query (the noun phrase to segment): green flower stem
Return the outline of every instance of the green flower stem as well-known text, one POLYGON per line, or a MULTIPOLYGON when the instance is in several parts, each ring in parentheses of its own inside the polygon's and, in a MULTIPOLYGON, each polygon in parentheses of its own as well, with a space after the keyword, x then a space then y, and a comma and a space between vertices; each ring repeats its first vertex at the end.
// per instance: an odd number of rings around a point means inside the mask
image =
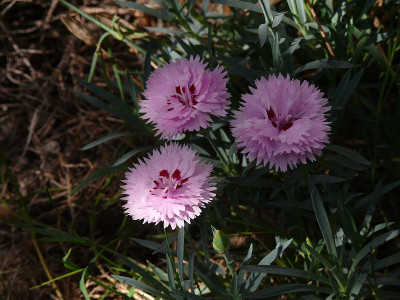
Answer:
POLYGON ((227 266, 229 270, 233 277, 234 269, 234 261, 231 257, 228 249, 223 255, 224 258, 226 262, 227 266))
MULTIPOLYGON (((175 262, 169 245, 168 236, 166 232, 165 226, 164 228, 164 233, 167 245, 169 255, 172 266, 173 271, 176 279, 179 279, 179 277, 177 273, 176 268, 175 262)), ((181 284, 180 280, 177 280, 178 285, 181 290, 183 290, 183 288, 181 284)), ((183 274, 182 275, 183 277, 183 274)))

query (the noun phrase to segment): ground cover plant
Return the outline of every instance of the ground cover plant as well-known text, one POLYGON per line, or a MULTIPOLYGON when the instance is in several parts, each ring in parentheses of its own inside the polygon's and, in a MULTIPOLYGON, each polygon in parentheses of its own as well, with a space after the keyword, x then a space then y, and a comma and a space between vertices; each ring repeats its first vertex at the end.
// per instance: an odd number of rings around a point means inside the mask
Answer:
MULTIPOLYGON (((6 148, 2 147, 0 155, 3 190, 1 219, 5 227, 27 231, 47 278, 30 286, 30 293, 46 289, 39 297, 73 298, 198 299, 267 299, 271 298, 340 299, 399 299, 399 217, 397 202, 400 181, 399 156, 400 151, 399 42, 399 3, 395 1, 247 1, 225 0, 201 1, 113 1, 112 6, 117 8, 110 19, 96 12, 104 3, 86 7, 72 1, 60 0, 58 5, 72 13, 61 18, 66 27, 89 45, 96 46, 85 71, 74 77, 75 89, 71 93, 85 108, 111 117, 114 122, 106 135, 100 133, 80 146, 81 154, 103 161, 73 187, 55 189, 50 183, 23 193, 6 148), (44 195, 55 219, 35 215, 31 200, 44 195), (38 243, 45 243, 58 250, 49 258, 43 256, 38 243), (74 296, 59 282, 75 282, 74 296), (84 33, 89 28, 100 28, 95 40, 84 33), (55 199, 60 193, 69 200, 62 206, 55 199), (143 16, 142 22, 131 22, 130 16, 143 16), (60 269, 49 269, 49 261, 60 269), (121 59, 116 53, 129 53, 121 59), (139 61, 133 67, 129 59, 139 61), (71 197, 78 199, 72 207, 71 197)), ((2 278, 2 295, 13 298, 17 288, 2 278)), ((104 126, 105 120, 93 119, 94 128, 104 126)))

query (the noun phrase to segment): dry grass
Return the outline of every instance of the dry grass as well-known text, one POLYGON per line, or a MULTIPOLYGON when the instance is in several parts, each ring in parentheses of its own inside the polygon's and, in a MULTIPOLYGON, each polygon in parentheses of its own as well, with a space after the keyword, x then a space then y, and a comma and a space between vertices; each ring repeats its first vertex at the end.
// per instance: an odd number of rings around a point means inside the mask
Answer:
MULTIPOLYGON (((109 166, 116 158, 120 144, 111 142, 86 152, 78 151, 82 146, 113 131, 121 125, 121 121, 87 104, 72 91, 81 88, 74 78, 87 79, 96 41, 100 33, 98 29, 70 12, 57 1, 23 0, 1 1, 0 9, 0 147, 27 203, 29 214, 36 220, 61 231, 66 229, 62 222, 62 218, 66 219, 71 227, 83 235, 88 235, 88 216, 94 203, 89 200, 103 188, 104 180, 96 180, 82 192, 70 195, 72 188, 98 167, 109 166), (79 23, 87 34, 85 41, 80 40, 79 33, 71 34, 60 19, 72 19, 79 23), (44 189, 49 189, 53 202, 46 193, 44 189)), ((66 268, 55 259, 61 259, 69 250, 65 243, 43 242, 38 235, 36 248, 31 232, 0 221, 0 298, 15 299, 80 299, 82 295, 78 287, 80 275, 75 275, 38 289, 29 290, 29 288, 66 273, 66 268), (40 254, 44 259, 44 263, 39 260, 40 254), (46 276, 45 267, 49 272, 46 276)), ((112 18, 114 12, 124 16, 127 21, 139 22, 143 16, 134 16, 127 10, 121 9, 111 1, 71 1, 91 13, 102 13, 104 18, 112 18)), ((12 189, 10 178, 5 177, 5 184, 1 188, 0 217, 16 220, 9 208, 17 214, 23 215, 16 191, 12 189)), ((100 216, 107 225, 95 234, 107 235, 118 227, 116 220, 122 220, 122 211, 119 205, 110 205, 108 213, 100 216)), ((136 68, 141 58, 118 45, 114 54, 128 62, 128 68, 136 68)), ((91 258, 85 249, 74 246, 71 258, 76 264, 86 265, 91 258)), ((101 201, 108 201, 116 192, 119 186, 114 186, 105 191, 101 201)), ((99 70, 92 81, 101 85, 104 81, 99 70)), ((91 291, 93 299, 105 292, 98 288, 91 291)), ((98 266, 99 280, 107 274, 102 268, 98 266)), ((3 167, 1 173, 6 174, 3 167)))

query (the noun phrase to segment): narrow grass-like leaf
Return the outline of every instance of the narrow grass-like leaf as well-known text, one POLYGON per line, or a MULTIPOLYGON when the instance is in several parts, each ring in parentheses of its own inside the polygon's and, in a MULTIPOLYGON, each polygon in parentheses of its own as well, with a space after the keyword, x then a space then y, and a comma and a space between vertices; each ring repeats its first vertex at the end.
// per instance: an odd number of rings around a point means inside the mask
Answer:
POLYGON ((214 2, 225 5, 242 9, 246 9, 250 11, 259 12, 257 13, 262 13, 262 11, 261 7, 255 4, 247 2, 242 1, 230 0, 211 0, 214 2))
POLYGON ((226 289, 225 285, 220 281, 219 277, 215 275, 215 273, 210 271, 206 266, 199 262, 199 261, 195 260, 194 267, 195 265, 195 272, 196 274, 205 284, 217 297, 222 295, 225 293, 226 289))
POLYGON ((284 16, 284 13, 279 13, 277 14, 276 14, 273 20, 272 27, 273 28, 277 27, 281 22, 284 16))
POLYGON ((141 245, 152 250, 153 250, 157 249, 160 245, 160 244, 155 242, 142 239, 136 238, 132 238, 132 240, 141 245))
POLYGON ((311 176, 308 177, 309 190, 316 217, 318 223, 327 247, 328 253, 337 257, 336 247, 335 246, 331 228, 330 226, 328 217, 324 208, 322 200, 317 189, 312 180, 311 176))
POLYGON ((112 104, 121 109, 127 110, 127 112, 131 111, 132 109, 130 106, 125 103, 119 98, 108 91, 91 83, 83 81, 79 79, 75 79, 86 88, 93 92, 97 95, 106 100, 111 104, 112 104))
POLYGON ((329 269, 332 269, 333 267, 332 263, 330 262, 319 253, 313 248, 310 246, 304 243, 303 245, 305 248, 310 254, 312 256, 319 262, 329 269))
POLYGON ((105 38, 111 34, 108 32, 106 32, 102 34, 102 35, 98 40, 96 49, 93 55, 90 69, 87 82, 91 82, 92 78, 93 78, 99 55, 99 54, 101 51, 101 45, 105 38))
POLYGON ((308 63, 304 64, 303 66, 299 67, 293 71, 293 75, 295 75, 299 73, 300 72, 312 69, 326 69, 333 68, 333 69, 337 68, 339 69, 352 68, 353 66, 352 64, 347 62, 334 60, 322 59, 323 60, 318 60, 308 63))
POLYGON ((151 268, 153 272, 162 282, 167 283, 168 283, 168 275, 162 270, 153 264, 149 261, 148 260, 148 264, 150 268, 151 268))
POLYGON ((262 178, 242 177, 223 177, 221 178, 223 182, 232 183, 242 185, 251 186, 255 186, 269 188, 280 188, 283 184, 277 181, 270 180, 262 178))
POLYGON ((208 233, 206 227, 206 223, 204 219, 203 219, 200 226, 200 231, 201 243, 205 259, 206 262, 208 263, 210 260, 209 252, 208 247, 208 233))
POLYGON ((174 272, 170 258, 168 253, 166 253, 167 269, 168 278, 169 282, 169 286, 173 289, 177 288, 176 287, 175 283, 174 272))
POLYGON ((190 42, 188 42, 188 44, 182 39, 180 37, 176 36, 176 40, 178 43, 186 53, 188 55, 195 56, 196 54, 193 49, 193 48, 190 44, 190 42))
POLYGON ((296 0, 296 4, 297 10, 301 23, 302 24, 304 25, 306 22, 307 21, 305 8, 303 0, 296 0))
POLYGON ((338 183, 346 181, 346 179, 344 178, 339 177, 330 175, 319 174, 317 175, 311 175, 312 181, 313 179, 314 184, 319 184, 334 183, 338 183))
POLYGON ((166 20, 166 14, 157 10, 153 9, 141 4, 129 1, 115 0, 113 0, 117 3, 121 5, 129 8, 138 10, 150 15, 154 16, 157 18, 164 20, 166 20))
POLYGON ((135 287, 146 292, 158 297, 164 298, 165 296, 165 294, 159 292, 159 291, 152 287, 148 285, 143 282, 124 276, 114 275, 112 275, 113 278, 117 280, 127 284, 133 287, 135 287))
POLYGON ((117 257, 123 261, 127 266, 143 277, 143 279, 149 283, 155 288, 159 291, 161 291, 167 294, 169 294, 169 290, 161 283, 158 281, 151 275, 132 261, 124 256, 118 253, 117 252, 117 257))
POLYGON ((178 262, 179 278, 181 283, 183 282, 184 278, 183 266, 184 252, 184 232, 185 228, 184 227, 180 227, 182 228, 179 228, 177 246, 177 258, 178 262))
POLYGON ((258 32, 260 43, 261 48, 265 43, 267 39, 268 33, 268 24, 264 23, 265 24, 261 24, 258 28, 258 32))
MULTIPOLYGON (((262 266, 263 265, 270 265, 278 256, 282 255, 283 251, 289 246, 292 240, 293 239, 291 239, 281 244, 278 244, 274 250, 273 250, 260 261, 258 265, 262 266)), ((245 289, 246 293, 247 291, 251 292, 255 292, 261 283, 262 280, 264 276, 264 274, 256 273, 252 272, 246 282, 245 289)))
POLYGON ((337 145, 329 144, 331 145, 327 145, 327 149, 333 151, 350 159, 360 164, 368 166, 372 164, 364 157, 360 154, 345 147, 337 145))
POLYGON ((359 1, 355 7, 354 16, 353 15, 354 21, 355 24, 366 12, 376 1, 374 0, 361 0, 363 1, 359 1))
POLYGON ((345 74, 340 82, 336 88, 335 92, 331 98, 333 109, 337 109, 342 107, 339 106, 340 99, 345 96, 346 88, 350 79, 351 74, 352 70, 348 70, 345 74))
POLYGON ((88 271, 89 266, 87 266, 84 270, 81 276, 81 278, 79 284, 80 289, 85 299, 86 300, 91 300, 91 299, 86 288, 85 283, 86 275, 88 271))
POLYGON ((246 298, 254 299, 257 298, 265 299, 268 297, 273 297, 285 294, 304 292, 309 292, 329 294, 332 292, 330 288, 324 288, 316 286, 304 284, 286 284, 284 285, 276 286, 261 290, 251 294, 247 295, 246 298))
MULTIPOLYGON (((244 289, 244 280, 245 282, 244 276, 246 272, 246 270, 242 268, 239 270, 237 278, 237 285, 239 289, 239 294, 243 294, 242 293, 244 289)), ((248 265, 252 255, 253 249, 253 244, 250 244, 247 254, 243 260, 241 267, 247 266, 248 265)))
POLYGON ((243 266, 240 268, 251 272, 265 273, 288 276, 299 278, 304 278, 308 280, 313 280, 329 284, 329 280, 319 275, 305 271, 300 269, 296 269, 288 267, 274 266, 249 265, 247 266, 243 266))
POLYGON ((400 263, 400 253, 395 253, 397 254, 394 254, 378 261, 374 262, 374 271, 384 268, 392 266, 400 263))
POLYGON ((193 294, 194 291, 194 251, 193 246, 194 248, 193 244, 190 248, 189 260, 188 273, 189 280, 190 284, 190 287, 193 294))
POLYGON ((352 262, 351 270, 355 270, 356 267, 359 263, 367 254, 371 253, 371 251, 386 242, 394 238, 398 235, 399 231, 400 230, 393 230, 391 231, 386 233, 376 238, 367 244, 359 251, 354 259, 353 264, 352 262))
MULTIPOLYGON (((169 245, 176 241, 178 237, 179 236, 175 234, 171 236, 168 236, 168 243, 167 240, 165 240, 156 248, 152 254, 155 254, 160 252, 162 253, 166 253, 168 250, 168 245, 169 245)), ((176 256, 176 251, 171 249, 170 248, 172 257, 173 256, 176 256)))
POLYGON ((95 98, 87 94, 78 91, 77 93, 86 101, 93 105, 98 107, 109 112, 111 114, 142 130, 143 130, 143 134, 147 134, 148 135, 149 130, 146 128, 142 120, 132 114, 128 113, 130 109, 128 111, 117 110, 112 108, 107 104, 106 103, 95 98))
POLYGON ((107 167, 100 169, 96 170, 86 178, 74 188, 71 192, 72 196, 74 194, 86 186, 91 182, 96 179, 101 178, 107 175, 109 175, 115 173, 119 171, 125 171, 128 167, 124 165, 119 165, 117 166, 111 167, 107 167))
POLYGON ((230 295, 234 297, 237 297, 238 295, 238 290, 237 279, 237 275, 235 271, 233 271, 231 282, 230 289, 230 295))
POLYGON ((270 4, 271 5, 269 0, 259 0, 259 2, 261 6, 263 13, 265 17, 266 23, 271 24, 271 23, 273 19, 273 15, 270 4))
POLYGON ((144 28, 150 31, 162 33, 177 36, 184 36, 185 34, 185 32, 180 30, 167 28, 158 27, 154 27, 144 26, 144 28))
POLYGON ((377 232, 381 230, 389 227, 397 223, 395 222, 388 222, 384 223, 378 224, 371 228, 368 233, 367 236, 368 237, 377 232))
POLYGON ((119 90, 122 101, 123 102, 125 98, 124 93, 123 87, 119 70, 115 60, 114 54, 112 50, 111 44, 106 40, 107 47, 107 51, 109 56, 111 60, 111 63, 115 79, 116 79, 118 90, 119 90))
MULTIPOLYGON (((204 298, 203 296, 199 296, 191 293, 185 292, 187 291, 182 291, 175 289, 172 292, 177 295, 184 297, 185 298, 177 298, 175 299, 180 299, 197 300, 204 300, 204 298)), ((209 299, 208 297, 207 299, 209 299)))
MULTIPOLYGON (((147 81, 150 75, 151 71, 151 54, 150 49, 148 49, 146 53, 144 64, 143 73, 143 77, 144 87, 145 89, 147 85, 147 81)), ((147 47, 149 48, 151 47, 147 47)))
POLYGON ((349 291, 350 289, 350 295, 349 300, 358 299, 358 295, 367 278, 369 272, 365 270, 362 270, 358 275, 353 285, 349 285, 348 288, 349 291))
MULTIPOLYGON (((333 98, 334 107, 335 109, 339 108, 342 109, 346 104, 348 100, 354 92, 360 81, 364 71, 364 69, 361 69, 354 77, 346 87, 342 87, 342 85, 340 85, 340 89, 339 90, 339 86, 337 90, 338 94, 335 93, 334 97, 333 98)), ((350 70, 348 72, 350 75, 350 70)))
POLYGON ((109 135, 105 136, 101 138, 82 147, 80 150, 87 150, 104 143, 118 137, 127 136, 131 136, 138 135, 138 133, 132 132, 117 132, 109 135))
POLYGON ((130 74, 128 72, 127 77, 128 90, 132 101, 138 110, 140 109, 140 107, 137 96, 137 92, 136 90, 134 81, 132 79, 130 74))
POLYGON ((138 153, 144 151, 150 150, 154 148, 154 146, 142 146, 144 147, 139 147, 130 151, 125 154, 115 162, 112 166, 113 167, 120 165, 125 162, 129 159, 131 158, 138 153))

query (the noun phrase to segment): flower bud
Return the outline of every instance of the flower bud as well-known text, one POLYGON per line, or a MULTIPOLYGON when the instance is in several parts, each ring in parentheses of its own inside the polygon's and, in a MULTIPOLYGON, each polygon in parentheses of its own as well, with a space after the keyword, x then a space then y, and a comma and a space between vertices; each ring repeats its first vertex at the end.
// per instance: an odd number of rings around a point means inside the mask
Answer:
POLYGON ((225 253, 229 250, 230 244, 230 240, 228 236, 221 231, 220 230, 216 230, 214 234, 213 241, 213 247, 217 252, 221 254, 225 253))

